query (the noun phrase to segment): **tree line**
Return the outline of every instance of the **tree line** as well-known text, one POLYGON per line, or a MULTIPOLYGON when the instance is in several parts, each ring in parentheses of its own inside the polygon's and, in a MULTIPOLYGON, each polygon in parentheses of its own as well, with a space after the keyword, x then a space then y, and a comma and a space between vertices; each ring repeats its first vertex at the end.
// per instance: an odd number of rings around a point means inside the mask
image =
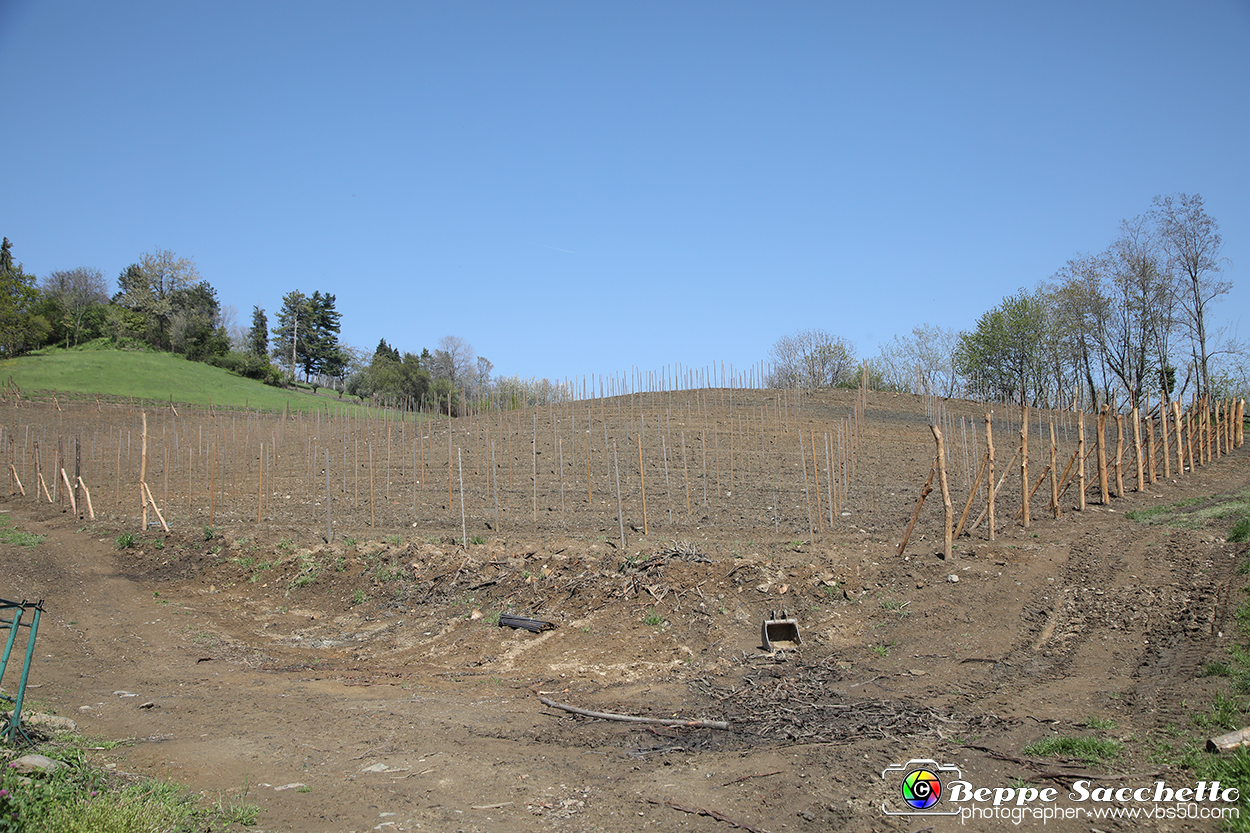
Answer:
MULTIPOLYGON (((215 288, 202 278, 194 261, 162 249, 147 253, 120 272, 113 294, 101 270, 89 267, 54 271, 39 279, 13 260, 11 241, 4 237, 0 250, 0 357, 14 357, 49 346, 72 348, 96 341, 115 348, 157 350, 212 364, 271 385, 293 385, 300 380, 315 391, 324 387, 371 402, 457 413, 463 404, 493 393, 492 364, 458 336, 445 336, 434 351, 401 354, 383 339, 371 355, 340 342, 341 314, 337 311, 335 294, 318 290, 309 295, 297 289, 283 295, 272 329, 265 309, 253 306, 251 325, 245 330, 232 324, 233 310, 220 305, 215 288)), ((501 391, 527 387, 521 380, 503 380, 501 391)))
POLYGON ((971 330, 961 332, 925 324, 882 345, 878 356, 860 361, 852 343, 824 330, 808 330, 779 339, 768 352, 771 369, 766 381, 772 387, 858 386, 864 373, 874 389, 1003 400, 1038 406, 1134 404, 1155 393, 1165 401, 1193 392, 1201 396, 1246 395, 1250 380, 1244 348, 1225 331, 1211 327, 1209 311, 1232 287, 1222 276, 1222 238, 1200 195, 1180 194, 1156 197, 1148 212, 1122 222, 1117 237, 1101 253, 1077 255, 1031 290, 1022 288, 979 317, 971 330))

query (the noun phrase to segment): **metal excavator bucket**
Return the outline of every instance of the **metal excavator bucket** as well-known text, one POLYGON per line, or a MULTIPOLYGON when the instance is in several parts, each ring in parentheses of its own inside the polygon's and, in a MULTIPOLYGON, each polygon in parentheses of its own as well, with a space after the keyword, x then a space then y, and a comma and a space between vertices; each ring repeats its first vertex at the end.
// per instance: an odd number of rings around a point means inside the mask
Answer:
POLYGON ((762 645, 765 650, 770 652, 778 650, 795 650, 802 644, 797 620, 791 617, 784 611, 770 611, 769 618, 765 619, 762 626, 762 645))

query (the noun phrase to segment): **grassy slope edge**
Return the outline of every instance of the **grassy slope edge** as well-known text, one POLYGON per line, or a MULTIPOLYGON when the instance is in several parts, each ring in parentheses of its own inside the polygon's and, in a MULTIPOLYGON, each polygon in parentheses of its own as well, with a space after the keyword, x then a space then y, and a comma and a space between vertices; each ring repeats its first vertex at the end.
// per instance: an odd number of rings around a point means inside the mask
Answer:
POLYGON ((337 394, 314 395, 307 390, 273 388, 222 369, 166 353, 105 349, 76 349, 50 348, 28 356, 0 361, 0 381, 17 385, 25 396, 50 397, 55 394, 83 397, 126 398, 201 407, 212 406, 231 409, 321 411, 360 407, 354 400, 339 399, 337 394))

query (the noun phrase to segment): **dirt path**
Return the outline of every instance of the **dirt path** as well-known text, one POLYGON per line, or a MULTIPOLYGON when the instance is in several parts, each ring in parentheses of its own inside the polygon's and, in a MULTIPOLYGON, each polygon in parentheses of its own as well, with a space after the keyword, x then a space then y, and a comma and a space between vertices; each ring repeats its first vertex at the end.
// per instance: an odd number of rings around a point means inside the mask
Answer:
MULTIPOLYGON (((225 538, 144 535, 136 549, 116 550, 116 529, 79 523, 16 499, 0 502, 19 529, 48 535, 36 548, 0 544, 4 597, 46 600, 30 694, 37 706, 73 718, 87 736, 127 742, 96 753, 101 764, 182 781, 212 798, 245 796, 263 809, 256 831, 533 830, 537 831, 730 830, 730 822, 765 831, 916 830, 931 822, 882 814, 897 785, 880 777, 884 768, 922 757, 956 764, 973 783, 1055 785, 1048 772, 1092 773, 1128 782, 1178 778, 1154 753, 1221 684, 1201 669, 1233 644, 1233 611, 1245 595, 1234 573, 1245 547, 1224 543, 1218 525, 1192 529, 1127 521, 1126 509, 1250 488, 1245 448, 1194 475, 1101 508, 1009 529, 994 542, 964 538, 955 565, 944 563, 921 541, 903 561, 894 555, 899 528, 866 531, 849 524, 812 547, 746 528, 692 539, 703 561, 661 556, 665 541, 634 540, 627 560, 596 529, 580 534, 495 540, 471 550, 416 537, 320 546, 227 533, 225 538), (1121 759, 1104 768, 1022 763, 1021 746, 1049 736, 1091 734, 1090 724, 1127 747, 1121 759), (589 721, 544 707, 538 697, 611 712, 730 720, 732 732, 589 721), (759 649, 759 621, 777 607, 796 612, 806 644, 798 653, 771 657, 759 649), (537 634, 495 626, 492 614, 504 608, 557 621, 560 628, 537 634)), ((1101 830, 1211 830, 1207 821, 1105 821, 1101 830)), ((988 820, 961 829, 1089 830, 1090 821, 1026 821, 1018 827, 988 820)), ((936 831, 959 826, 939 818, 936 831)))

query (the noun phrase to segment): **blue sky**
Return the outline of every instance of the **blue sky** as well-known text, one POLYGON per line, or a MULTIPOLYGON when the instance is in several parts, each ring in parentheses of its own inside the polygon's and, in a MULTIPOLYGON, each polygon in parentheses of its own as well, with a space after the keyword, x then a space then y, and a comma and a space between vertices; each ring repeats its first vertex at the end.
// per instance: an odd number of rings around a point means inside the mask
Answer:
POLYGON ((1110 245, 1122 219, 1146 212, 1155 194, 1200 193, 1221 227, 1232 290, 1213 313, 1248 338, 1250 228, 1250 4, 1246 0, 1010 3, 466 2, 118 2, 0 0, 0 62, 5 118, 0 229, 30 273, 95 266, 111 281, 143 252, 163 248, 192 259, 246 326, 254 304, 273 314, 289 289, 335 293, 346 343, 371 350, 382 337, 404 352, 432 348, 447 333, 463 337, 502 374, 562 378, 724 361, 740 368, 761 360, 777 337, 818 326, 853 340, 861 357, 920 323, 966 329, 1004 296, 1050 276, 1071 257, 1110 245))

